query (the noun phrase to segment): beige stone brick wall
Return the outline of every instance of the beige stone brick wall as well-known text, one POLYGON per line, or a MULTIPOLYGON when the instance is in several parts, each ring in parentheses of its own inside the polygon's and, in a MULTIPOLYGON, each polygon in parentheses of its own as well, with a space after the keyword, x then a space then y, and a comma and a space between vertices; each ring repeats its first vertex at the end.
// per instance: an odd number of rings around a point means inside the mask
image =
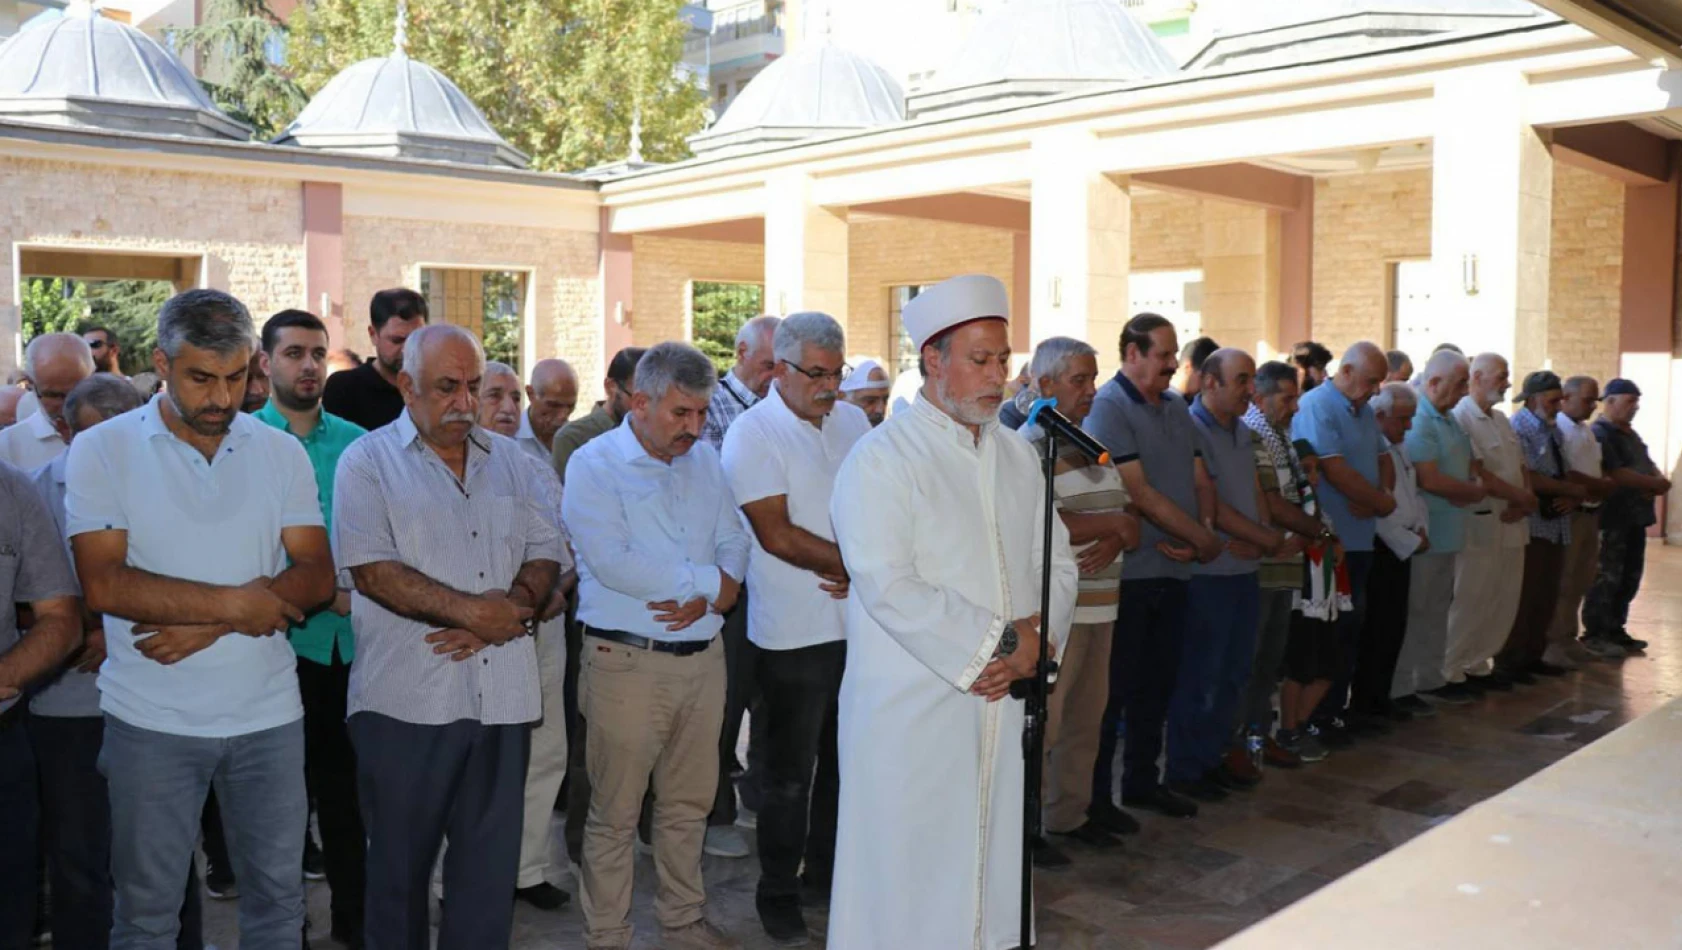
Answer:
MULTIPOLYGON (((1620 318, 1624 213, 1624 185, 1614 179, 1556 161, 1554 175, 1546 357, 1561 376, 1588 374, 1603 380, 1619 375, 1618 327, 1620 318)), ((1515 367, 1515 375, 1536 367, 1515 367)))
POLYGON ((694 281, 740 282, 764 284, 764 254, 762 245, 717 241, 640 236, 633 238, 633 343, 638 346, 649 346, 668 340, 688 340, 690 336, 690 285, 694 281))
POLYGON ((601 358, 600 295, 594 233, 561 230, 347 215, 344 221, 344 269, 347 340, 360 351, 367 351, 367 305, 375 291, 396 286, 419 287, 421 266, 530 270, 535 281, 530 296, 534 306, 531 361, 557 356, 568 360, 578 373, 586 394, 597 394, 604 371, 601 358))
MULTIPOLYGON (((102 166, 0 156, 0 244, 7 252, 0 255, 0 339, 15 339, 21 321, 15 299, 12 248, 21 243, 100 250, 203 255, 206 284, 237 295, 258 318, 276 310, 304 305, 301 190, 297 182, 102 166)), ((10 369, 16 356, 10 347, 0 347, 0 368, 10 369)))
POLYGON ((1312 335, 1336 354, 1360 339, 1370 339, 1388 346, 1391 342, 1389 264, 1400 259, 1430 258, 1432 186, 1429 169, 1333 177, 1315 182, 1312 335))
MULTIPOLYGON (((984 273, 1002 280, 1013 295, 1014 233, 1000 229, 907 219, 877 219, 853 222, 849 231, 848 355, 864 355, 887 361, 894 359, 891 313, 891 290, 894 286, 935 283, 958 274, 984 273)), ((906 368, 890 366, 890 374, 906 368)))
POLYGON ((1136 188, 1132 192, 1132 221, 1131 264, 1134 271, 1181 270, 1203 267, 1203 201, 1187 195, 1136 188))

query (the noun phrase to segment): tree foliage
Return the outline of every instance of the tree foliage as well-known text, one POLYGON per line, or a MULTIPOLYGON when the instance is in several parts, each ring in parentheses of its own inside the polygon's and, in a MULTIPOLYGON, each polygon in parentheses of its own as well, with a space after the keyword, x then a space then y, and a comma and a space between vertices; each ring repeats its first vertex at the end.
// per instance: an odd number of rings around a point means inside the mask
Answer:
POLYGON ((126 375, 150 369, 152 352, 156 344, 156 322, 159 309, 173 292, 173 286, 165 281, 134 280, 87 282, 35 277, 25 279, 22 304, 22 333, 25 343, 43 333, 78 332, 93 326, 105 326, 115 335, 121 348, 120 368, 126 375))
POLYGON ((696 281, 692 286, 692 334, 694 345, 710 358, 721 372, 735 364, 735 336, 744 323, 763 312, 763 288, 756 284, 705 282, 696 281))
POLYGON ((267 141, 277 136, 303 108, 307 97, 286 69, 276 65, 274 54, 283 53, 289 41, 287 25, 274 14, 265 0, 211 0, 201 25, 178 31, 176 35, 185 49, 196 49, 207 62, 203 74, 216 77, 216 81, 200 80, 217 106, 232 117, 253 127, 256 139, 267 141))
MULTIPOLYGON (((567 171, 626 157, 633 115, 640 114, 644 156, 660 163, 688 157, 685 138, 701 129, 707 92, 677 73, 687 27, 679 17, 682 0, 410 0, 407 35, 409 55, 443 72, 484 112, 490 123, 541 170, 567 171)), ((300 7, 292 17, 289 63, 301 86, 312 95, 342 69, 362 59, 388 55, 393 46, 396 0, 318 0, 300 7)))

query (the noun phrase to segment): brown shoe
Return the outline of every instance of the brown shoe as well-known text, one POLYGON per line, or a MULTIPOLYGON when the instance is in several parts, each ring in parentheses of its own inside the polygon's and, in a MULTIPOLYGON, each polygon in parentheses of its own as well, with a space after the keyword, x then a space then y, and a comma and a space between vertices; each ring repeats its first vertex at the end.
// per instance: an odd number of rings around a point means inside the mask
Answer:
POLYGON ((739 950, 740 943, 709 921, 703 918, 683 927, 664 929, 661 946, 667 950, 739 950))
POLYGON ((1241 740, 1232 744, 1223 758, 1222 765, 1226 774, 1240 787, 1252 787, 1262 781, 1262 773, 1250 753, 1247 741, 1241 740))
POLYGON ((1264 739, 1263 748, 1263 759, 1266 765, 1281 768, 1300 768, 1303 763, 1302 758, 1296 753, 1280 745, 1273 736, 1269 735, 1264 739))

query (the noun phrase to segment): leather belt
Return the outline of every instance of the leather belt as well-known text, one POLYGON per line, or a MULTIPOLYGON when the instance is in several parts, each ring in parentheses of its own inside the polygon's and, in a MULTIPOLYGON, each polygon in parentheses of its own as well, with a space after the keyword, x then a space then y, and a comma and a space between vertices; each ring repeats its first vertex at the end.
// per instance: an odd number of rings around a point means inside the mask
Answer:
POLYGON ((703 641, 661 641, 621 631, 600 629, 585 625, 581 628, 583 635, 611 641, 635 648, 681 656, 689 656, 706 650, 712 643, 711 639, 703 641))

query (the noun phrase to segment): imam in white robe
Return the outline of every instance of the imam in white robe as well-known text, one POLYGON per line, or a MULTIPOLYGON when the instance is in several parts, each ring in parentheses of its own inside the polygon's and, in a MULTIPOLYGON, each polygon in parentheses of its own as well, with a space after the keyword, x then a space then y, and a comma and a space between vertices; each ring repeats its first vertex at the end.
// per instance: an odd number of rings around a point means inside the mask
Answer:
MULTIPOLYGON (((983 427, 979 445, 969 431, 919 395, 909 410, 892 416, 858 443, 838 473, 830 508, 835 532, 852 581, 846 614, 848 654, 839 707, 840 803, 828 941, 829 950, 1003 950, 1018 945, 1023 788, 1023 702, 1007 698, 993 704, 967 691, 993 656, 1007 623, 1039 613, 1044 480, 1032 445, 994 422, 983 427)), ((1052 600, 1044 625, 1060 649, 1071 623, 1078 573, 1063 522, 1054 518, 1052 600)))

